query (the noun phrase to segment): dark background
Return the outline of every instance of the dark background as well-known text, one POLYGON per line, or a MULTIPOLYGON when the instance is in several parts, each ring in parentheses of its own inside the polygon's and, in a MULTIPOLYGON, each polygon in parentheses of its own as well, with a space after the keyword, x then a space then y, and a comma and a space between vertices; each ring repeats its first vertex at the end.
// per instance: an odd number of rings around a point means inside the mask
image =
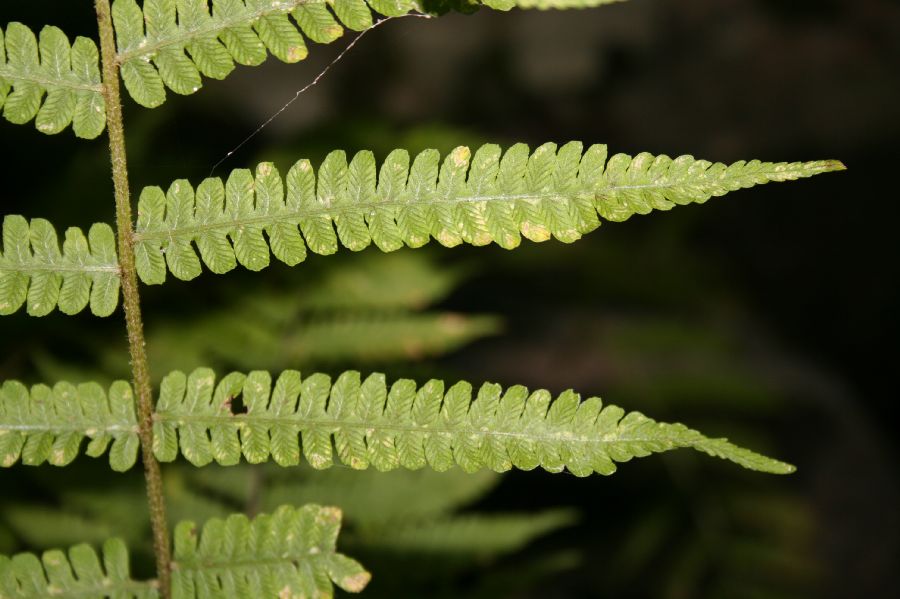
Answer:
MULTIPOLYGON (((694 206, 611 224, 571 246, 550 242, 509 253, 497 248, 429 249, 440 263, 472 267, 475 273, 441 304, 449 310, 498 314, 505 321, 505 332, 456 352, 426 368, 467 378, 546 387, 555 392, 570 387, 664 419, 681 420, 796 462, 798 475, 771 479, 693 457, 655 458, 626 466, 612 479, 513 473, 480 504, 484 510, 566 505, 578 507, 582 521, 527 550, 468 572, 452 584, 464 596, 483 579, 560 548, 578 550, 579 562, 508 596, 611 597, 899 597, 895 569, 900 560, 896 426, 898 303, 896 168, 900 107, 900 4, 886 0, 636 0, 589 11, 453 14, 435 20, 399 19, 367 35, 333 71, 225 163, 217 173, 271 159, 284 171, 297 157, 321 158, 329 149, 374 149, 379 160, 393 147, 448 149, 457 143, 602 141, 614 152, 688 153, 715 161, 841 159, 850 170, 790 184, 760 187, 694 206)), ((204 80, 204 90, 149 111, 125 101, 132 188, 186 178, 197 184, 224 155, 312 79, 351 39, 346 36, 331 46, 310 45, 310 58, 299 64, 240 68, 223 82, 204 80)), ((114 219, 105 141, 79 142, 68 132, 51 137, 0 120, 0 145, 4 158, 3 212, 46 217, 62 228, 114 219)), ((92 361, 72 340, 91 332, 125 348, 120 319, 66 318, 57 314, 38 321, 19 314, 0 323, 0 376, 39 381, 34 356, 48 352, 80 364, 92 361)), ((146 290, 146 319, 196 313, 224 302, 224 294, 247 293, 258 279, 235 273, 146 290)), ((70 34, 95 37, 91 3, 5 1, 0 9, 0 22, 53 23, 70 34)), ((387 370, 389 379, 424 365, 401 363, 387 370)), ((14 474, 3 472, 0 489, 11 489, 14 474)))

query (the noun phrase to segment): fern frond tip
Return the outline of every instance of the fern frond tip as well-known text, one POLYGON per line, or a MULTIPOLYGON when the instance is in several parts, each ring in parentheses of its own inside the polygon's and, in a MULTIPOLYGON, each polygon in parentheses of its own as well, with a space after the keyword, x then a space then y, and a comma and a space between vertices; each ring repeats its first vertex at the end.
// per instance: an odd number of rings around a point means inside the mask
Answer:
POLYGON ((722 458, 739 465, 747 469, 770 474, 786 475, 795 473, 797 469, 795 465, 771 458, 731 443, 728 439, 722 438, 718 439, 705 439, 694 445, 696 449, 714 457, 722 458))

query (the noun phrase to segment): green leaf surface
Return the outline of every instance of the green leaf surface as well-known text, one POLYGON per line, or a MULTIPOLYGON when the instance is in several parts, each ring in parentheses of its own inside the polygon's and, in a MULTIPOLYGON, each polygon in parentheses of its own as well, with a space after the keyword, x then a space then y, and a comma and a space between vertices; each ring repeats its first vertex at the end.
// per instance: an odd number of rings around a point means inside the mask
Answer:
POLYGON ((585 150, 579 141, 560 146, 548 142, 532 152, 523 144, 516 144, 503 153, 497 145, 484 145, 473 154, 466 146, 454 149, 442 162, 436 150, 426 150, 412 159, 404 149, 389 153, 376 176, 376 162, 372 152, 360 151, 350 161, 342 150, 329 153, 316 174, 308 159, 295 162, 283 182, 273 163, 260 163, 254 175, 246 169, 235 170, 224 183, 218 178, 205 179, 195 190, 185 179, 174 182, 167 191, 147 186, 140 195, 135 239, 138 275, 147 284, 163 283, 168 271, 181 280, 191 280, 202 272, 201 262, 215 273, 225 273, 239 264, 253 271, 267 267, 271 256, 291 266, 303 261, 309 251, 327 256, 342 246, 358 251, 372 244, 389 253, 404 246, 418 248, 433 238, 444 246, 497 244, 511 250, 524 238, 538 243, 553 238, 570 244, 607 221, 620 222, 638 214, 694 203, 767 182, 789 181, 845 168, 837 161, 781 163, 741 161, 728 165, 683 156, 674 159, 666 156, 616 154, 609 158, 606 145, 594 145, 585 150))
POLYGON ((283 506, 271 514, 262 514, 251 520, 241 514, 232 515, 225 519, 210 519, 199 532, 193 522, 182 522, 175 528, 174 541, 172 599, 200 599, 211 597, 332 597, 334 585, 347 592, 360 592, 372 578, 360 564, 336 551, 336 543, 341 523, 341 511, 336 508, 307 505, 299 508, 283 506))
POLYGON ((67 229, 61 250, 54 226, 44 219, 33 219, 29 222, 22 216, 12 215, 4 217, 2 225, 2 244, 0 254, 0 315, 12 314, 25 304, 29 315, 42 317, 57 308, 65 314, 76 314, 89 305, 92 313, 98 316, 108 316, 115 310, 118 300, 120 281, 114 234, 107 224, 93 224, 86 237, 80 228, 72 227, 67 229))
POLYGON ((471 385, 462 381, 446 389, 442 381, 432 380, 419 387, 411 380, 400 380, 389 387, 381 373, 362 379, 356 371, 347 371, 333 381, 324 373, 303 377, 297 371, 285 371, 275 382, 267 372, 231 373, 217 383, 210 369, 198 369, 189 375, 175 371, 164 379, 154 419, 154 452, 161 461, 173 461, 180 452, 197 467, 215 461, 223 465, 236 465, 242 457, 253 464, 271 459, 283 466, 299 464, 301 451, 313 468, 328 468, 336 461, 355 469, 431 468, 442 472, 456 465, 471 473, 486 468, 500 473, 514 468, 529 470, 539 467, 551 472, 569 471, 578 476, 614 473, 617 463, 678 448, 691 448, 763 472, 789 474, 795 468, 734 445, 724 439, 711 439, 681 424, 659 423, 637 412, 628 413, 595 397, 582 401, 578 394, 567 390, 554 400, 549 392, 516 386, 504 390, 497 384, 484 384, 475 394, 471 385), (239 396, 246 411, 233 411, 239 396))
POLYGON ((27 26, 17 22, 7 24, 5 33, 0 27, 0 107, 6 120, 16 124, 23 124, 34 120, 38 130, 47 134, 59 133, 71 124, 76 136, 91 140, 100 135, 106 125, 106 110, 102 93, 98 51, 95 43, 88 38, 77 37, 73 45, 58 27, 44 26, 38 39, 27 26))
POLYGON ((104 598, 117 599, 155 599, 159 595, 151 582, 138 582, 131 579, 128 554, 125 544, 120 539, 109 539, 103 545, 101 556, 87 544, 75 545, 66 552, 55 550, 45 551, 40 558, 30 553, 23 553, 10 557, 0 556, 0 596, 4 599, 34 599, 51 597, 62 599, 104 598))
POLYGON ((96 383, 86 383, 78 385, 62 382, 53 386, 35 385, 30 388, 16 381, 5 381, 0 388, 0 466, 10 467, 20 460, 25 464, 35 466, 46 462, 58 466, 68 465, 79 454, 81 443, 86 438, 91 439, 84 452, 91 457, 97 457, 109 450, 110 466, 117 471, 127 470, 135 463, 139 446, 132 388, 123 381, 114 382, 108 392, 96 383))
MULTIPOLYGON (((308 42, 328 44, 340 38, 346 30, 360 32, 371 28, 379 18, 402 16, 423 10, 423 5, 412 0, 207 0, 145 0, 142 8, 136 0, 114 0, 112 13, 118 44, 117 56, 126 88, 134 100, 145 107, 157 107, 165 101, 167 88, 179 94, 192 94, 202 86, 201 76, 216 79, 225 79, 237 65, 260 65, 270 53, 283 62, 292 63, 305 59, 309 51, 308 42)), ((501 10, 508 10, 517 6, 521 8, 562 9, 599 6, 616 0, 486 0, 484 5, 501 10)), ((426 12, 438 6, 426 4, 426 12)))

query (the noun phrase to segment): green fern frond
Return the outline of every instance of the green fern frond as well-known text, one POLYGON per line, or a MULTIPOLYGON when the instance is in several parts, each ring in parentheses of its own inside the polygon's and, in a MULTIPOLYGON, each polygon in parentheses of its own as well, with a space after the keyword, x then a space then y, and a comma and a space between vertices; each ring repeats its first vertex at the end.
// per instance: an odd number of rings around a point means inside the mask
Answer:
POLYGON ((18 22, 8 23, 5 34, 0 27, 0 107, 6 120, 16 124, 24 124, 34 119, 38 130, 47 134, 59 133, 72 123, 75 136, 92 140, 104 130, 106 122, 106 110, 102 93, 98 51, 94 41, 79 36, 71 46, 65 33, 56 27, 46 26, 41 30, 39 41, 28 27, 18 22))
POLYGON ((76 314, 90 304, 91 312, 99 316, 109 316, 117 306, 120 282, 114 234, 107 224, 93 224, 86 237, 80 228, 72 227, 67 229, 61 251, 54 226, 44 219, 32 219, 30 223, 21 215, 4 216, 2 227, 2 252, 0 256, 0 315, 12 314, 26 303, 29 315, 44 316, 57 307, 66 314, 76 314))
POLYGON ((564 392, 554 401, 547 390, 529 391, 518 385, 503 391, 499 385, 483 384, 473 401, 471 385, 462 381, 445 390, 443 382, 433 379, 418 389, 412 380, 399 380, 388 388, 383 374, 374 374, 361 381, 359 372, 347 371, 332 382, 326 374, 314 374, 303 379, 298 371, 284 371, 273 387, 270 374, 261 371, 229 374, 217 383, 210 369, 197 369, 189 376, 177 371, 164 378, 154 419, 154 452, 161 461, 173 461, 179 450, 194 465, 238 463, 242 454, 252 464, 272 458, 280 465, 299 464, 301 447, 307 461, 315 468, 328 468, 333 462, 333 447, 342 463, 356 469, 432 468, 441 472, 457 465, 470 472, 485 468, 500 472, 515 468, 529 470, 539 467, 555 473, 566 469, 579 476, 614 473, 615 463, 677 448, 692 448, 754 470, 773 473, 791 473, 794 467, 738 447, 723 439, 711 439, 681 424, 658 423, 637 412, 627 413, 594 397, 584 401, 573 391, 564 392), (235 413, 231 408, 239 395, 247 412, 235 413))
POLYGON ((16 381, 6 381, 0 388, 0 466, 10 467, 20 459, 26 465, 39 465, 45 462, 60 466, 70 463, 78 454, 82 440, 86 437, 90 440, 84 453, 95 458, 109 450, 110 466, 117 471, 128 470, 135 462, 139 445, 132 390, 129 384, 119 380, 112 384, 107 394, 97 383, 86 383, 76 386, 69 383, 58 383, 52 388, 45 385, 35 385, 30 389, 16 381))
POLYGON ((376 177, 376 164, 372 152, 358 152, 349 164, 343 150, 330 153, 316 175, 308 160, 300 160, 290 169, 285 183, 272 163, 259 164, 255 176, 245 169, 233 171, 225 184, 218 178, 207 178, 195 190, 185 179, 174 182, 165 193, 158 187, 145 188, 140 197, 135 237, 138 276, 147 284, 163 283, 167 267, 178 279, 189 280, 201 274, 201 260, 214 273, 226 273, 239 263, 252 271, 268 267, 271 254, 292 266, 306 259, 307 250, 324 255, 335 253, 340 244, 357 252, 373 243, 384 251, 425 245, 432 237, 448 248, 464 242, 479 246, 494 242, 507 249, 519 246, 522 237, 538 242, 553 238, 570 243, 598 227, 602 220, 621 221, 638 214, 706 200, 727 192, 773 181, 787 181, 845 168, 837 161, 794 163, 737 162, 729 166, 684 156, 674 159, 664 156, 618 154, 608 159, 606 145, 593 145, 584 154, 581 142, 571 142, 559 148, 550 142, 530 153, 526 144, 513 145, 504 155, 497 145, 484 145, 472 156, 467 146, 454 149, 440 165, 438 152, 429 149, 419 154, 412 163, 406 150, 391 151, 376 177))
MULTIPOLYGON (((372 13, 364 0, 213 0, 211 12, 208 0, 145 0, 142 9, 135 0, 115 0, 112 9, 118 47, 118 57, 125 86, 134 100, 145 107, 157 107, 165 101, 167 88, 179 94, 192 94, 202 86, 201 75, 215 79, 224 79, 234 68, 235 64, 260 65, 270 54, 287 63, 294 63, 307 58, 308 52, 304 36, 315 42, 328 44, 343 35, 344 29, 340 23, 350 29, 361 31, 373 25, 372 13)), ((369 0, 369 5, 378 12, 388 15, 406 14, 416 7, 410 0, 369 0)))
POLYGON ((139 582, 131 579, 128 558, 128 553, 124 543, 118 539, 110 539, 105 542, 102 549, 102 562, 94 549, 85 544, 73 546, 67 554, 59 550, 50 550, 43 553, 41 559, 30 553, 19 554, 12 557, 0 556, 0 599, 33 599, 50 597, 62 599, 104 598, 125 599, 155 599, 158 594, 153 582, 139 582))
POLYGON ((214 519, 207 521, 199 535, 193 522, 182 522, 175 529, 172 580, 172 599, 186 599, 214 597, 333 597, 333 584, 348 592, 360 592, 372 577, 356 561, 336 552, 336 540, 341 526, 341 512, 338 508, 307 505, 300 508, 283 506, 270 515, 264 514, 250 520, 244 515, 235 514, 224 520, 214 519))
MULTIPOLYGON (((115 0, 112 8, 118 46, 118 57, 125 86, 134 100, 145 107, 157 107, 166 100, 166 88, 185 96, 198 91, 202 85, 201 75, 214 79, 225 79, 237 64, 254 66, 265 61, 269 53, 285 63, 296 63, 308 57, 307 41, 323 44, 332 43, 344 34, 344 29, 363 31, 371 27, 378 16, 395 17, 424 9, 418 0, 213 0, 210 7, 208 0, 145 0, 142 9, 135 0, 115 0)), ((483 3, 495 9, 508 10, 516 6, 524 8, 580 8, 605 4, 616 0, 491 0, 483 3)))

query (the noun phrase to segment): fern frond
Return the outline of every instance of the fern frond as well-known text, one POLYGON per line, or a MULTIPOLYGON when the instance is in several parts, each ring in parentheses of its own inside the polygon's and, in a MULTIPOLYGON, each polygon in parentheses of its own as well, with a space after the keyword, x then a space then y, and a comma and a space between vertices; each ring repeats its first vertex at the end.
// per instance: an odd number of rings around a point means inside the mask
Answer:
POLYGON ((82 440, 86 437, 90 440, 84 453, 95 458, 109 450, 110 465, 114 470, 125 471, 135 463, 139 445, 132 389, 128 383, 117 381, 110 386, 108 394, 97 383, 85 383, 77 386, 62 382, 51 388, 45 385, 35 385, 30 389, 16 381, 6 381, 0 388, 0 466, 10 467, 20 459, 26 465, 39 465, 45 462, 60 466, 70 463, 78 454, 82 440))
POLYGON ((308 505, 298 508, 283 506, 271 514, 260 515, 252 520, 241 514, 207 521, 199 535, 193 522, 182 522, 175 528, 172 582, 172 599, 187 599, 213 597, 333 597, 333 584, 348 592, 360 592, 370 580, 370 574, 356 561, 336 552, 336 540, 341 526, 341 511, 336 508, 308 505))
POLYGON ((30 223, 21 215, 4 216, 2 227, 2 252, 0 256, 0 315, 11 314, 27 303, 27 313, 34 316, 44 316, 57 307, 66 314, 77 314, 90 303, 91 312, 99 316, 108 316, 113 312, 118 302, 120 278, 113 231, 107 224, 93 224, 86 237, 80 228, 72 227, 67 229, 61 251, 55 228, 45 219, 32 219, 30 223))
POLYGON ((6 119, 14 124, 24 124, 34 119, 38 130, 47 134, 59 133, 71 123, 75 136, 92 140, 104 130, 106 122, 106 110, 102 93, 98 51, 94 41, 78 36, 71 45, 68 38, 58 27, 46 26, 41 30, 39 40, 27 26, 17 22, 8 23, 5 33, 0 27, 0 106, 6 119))
POLYGON ((399 380, 388 388, 383 374, 372 374, 362 382, 358 372, 347 371, 332 382, 326 374, 314 374, 303 379, 298 371, 284 371, 273 387, 270 374, 261 371, 229 374, 217 383, 210 369, 197 369, 189 376, 176 371, 164 378, 154 419, 154 452, 161 461, 173 461, 179 450, 194 465, 238 463, 242 454, 252 464, 272 458, 280 465, 299 464, 301 447, 307 461, 316 469, 331 466, 335 447, 340 461, 354 469, 432 468, 441 472, 457 465, 471 473, 484 467, 501 473, 514 467, 528 471, 539 466, 554 473, 566 469, 579 476, 614 473, 615 463, 677 448, 692 448, 754 470, 773 473, 791 473, 794 467, 735 446, 724 439, 711 439, 681 424, 659 423, 637 412, 627 413, 594 397, 584 401, 574 391, 563 392, 555 401, 546 390, 529 393, 525 387, 515 385, 504 392, 498 384, 483 384, 473 401, 471 385, 462 381, 445 390, 443 382, 433 379, 418 389, 412 380, 399 380), (231 406, 240 395, 247 413, 235 413, 231 406))
MULTIPOLYGON (((115 0, 112 11, 118 46, 118 57, 125 86, 134 100, 144 106, 152 108, 163 104, 166 96, 165 87, 179 94, 193 94, 202 86, 201 75, 215 79, 224 79, 234 68, 235 64, 260 65, 270 54, 287 63, 295 63, 307 57, 308 51, 304 37, 327 45, 343 35, 343 25, 358 32, 373 25, 372 13, 364 0, 337 0, 327 3, 323 0, 213 0, 211 12, 208 0, 145 0, 142 9, 135 0, 115 0)), ((368 0, 371 7, 383 15, 405 15, 416 7, 410 0, 368 0)))
MULTIPOLYGON (((145 107, 157 107, 165 101, 167 88, 178 94, 189 95, 199 90, 202 85, 201 76, 222 80, 231 73, 236 63, 251 66, 262 64, 270 53, 283 62, 296 63, 308 57, 307 41, 328 45, 342 36, 345 29, 363 31, 371 27, 379 16, 396 17, 421 9, 417 0, 213 0, 211 4, 206 0, 145 0, 142 9, 135 0, 115 0, 112 9, 118 47, 118 60, 125 86, 134 100, 145 107)), ((508 10, 516 6, 527 8, 579 8, 605 4, 616 0, 491 0, 483 3, 495 9, 508 10)))
POLYGON ((102 549, 102 562, 96 551, 87 544, 75 545, 67 553, 59 550, 45 551, 40 559, 36 555, 29 553, 18 554, 10 558, 0 555, 0 596, 4 599, 33 599, 51 597, 63 599, 82 599, 86 597, 125 599, 153 599, 159 596, 153 582, 134 581, 130 575, 127 549, 120 539, 110 539, 105 542, 102 549))
POLYGON ((391 151, 376 177, 376 164, 372 152, 359 152, 348 165, 344 151, 334 151, 324 161, 317 176, 308 160, 300 160, 290 169, 285 183, 272 163, 259 164, 255 176, 245 169, 233 171, 225 184, 218 178, 207 178, 195 190, 185 179, 174 182, 165 193, 158 187, 146 187, 140 196, 136 236, 136 257, 139 276, 147 284, 163 283, 167 268, 179 279, 190 280, 201 274, 201 259, 212 272, 226 273, 239 263, 253 271, 267 267, 271 255, 291 266, 303 261, 307 253, 332 254, 342 245, 357 252, 373 243, 384 251, 425 245, 432 237, 448 248, 464 242, 479 246, 494 242, 507 249, 518 247, 522 237, 538 242, 553 238, 570 243, 598 227, 602 220, 621 221, 638 214, 706 200, 727 192, 773 181, 787 181, 845 168, 839 162, 773 163, 741 161, 728 166, 683 156, 674 160, 666 156, 616 154, 607 160, 607 146, 594 144, 584 154, 581 142, 571 142, 559 148, 550 142, 530 153, 526 144, 513 145, 504 155, 498 145, 483 145, 473 156, 466 146, 453 150, 439 166, 439 153, 430 149, 419 154, 412 163, 406 150, 391 151))

